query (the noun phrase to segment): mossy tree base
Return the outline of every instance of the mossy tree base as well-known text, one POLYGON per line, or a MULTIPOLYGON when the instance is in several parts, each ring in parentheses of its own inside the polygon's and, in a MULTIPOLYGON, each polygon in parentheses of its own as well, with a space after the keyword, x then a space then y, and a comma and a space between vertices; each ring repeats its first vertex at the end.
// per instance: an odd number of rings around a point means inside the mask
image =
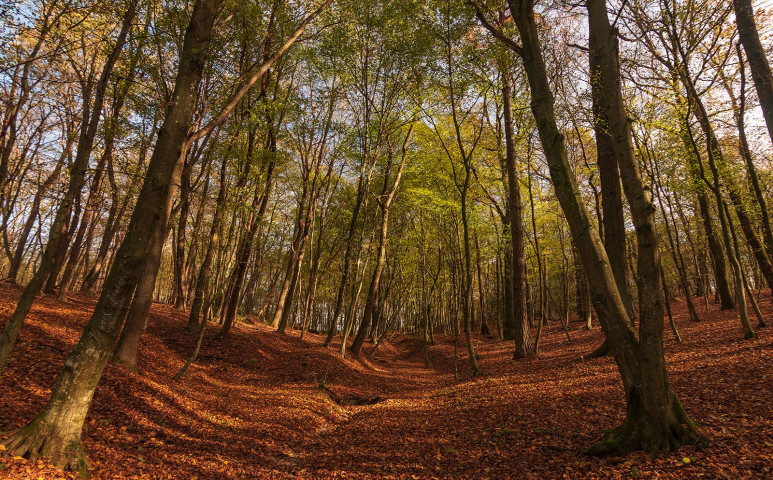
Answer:
POLYGON ((77 472, 81 477, 87 477, 90 465, 84 453, 80 437, 80 431, 76 434, 63 434, 62 428, 44 422, 40 416, 29 424, 1 442, 6 447, 6 454, 9 455, 22 457, 32 462, 42 458, 60 469, 77 472))
POLYGON ((681 446, 700 444, 706 447, 707 443, 697 432, 696 426, 683 409, 677 398, 673 396, 672 411, 672 421, 658 421, 647 416, 638 400, 632 403, 626 422, 619 426, 606 431, 603 440, 591 446, 585 451, 586 455, 603 457, 621 455, 635 451, 644 451, 650 453, 678 450, 681 446))
POLYGON ((603 440, 591 446, 585 451, 586 455, 603 457, 622 455, 634 451, 644 451, 650 453, 661 451, 671 451, 676 450, 685 445, 693 445, 700 442, 700 437, 690 428, 677 423, 670 425, 667 431, 654 431, 642 422, 627 422, 622 425, 607 431, 603 440))

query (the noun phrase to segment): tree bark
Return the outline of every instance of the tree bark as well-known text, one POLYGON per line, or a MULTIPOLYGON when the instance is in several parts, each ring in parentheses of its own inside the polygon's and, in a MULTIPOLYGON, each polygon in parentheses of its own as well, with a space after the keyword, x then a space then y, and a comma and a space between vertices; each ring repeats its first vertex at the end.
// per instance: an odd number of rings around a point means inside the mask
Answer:
POLYGON ((176 245, 174 256, 174 308, 180 310, 184 310, 186 305, 186 291, 185 287, 187 272, 185 259, 186 243, 186 231, 191 199, 191 178, 193 161, 188 161, 183 167, 181 178, 180 197, 180 207, 178 215, 178 222, 175 239, 176 245))
MULTIPOLYGON (((227 337, 234 322, 236 312, 241 294, 242 284, 244 280, 256 233, 265 213, 273 182, 273 174, 275 163, 272 157, 266 170, 266 178, 262 195, 258 185, 254 194, 250 217, 245 234, 237 249, 236 262, 232 276, 232 283, 226 301, 223 322, 218 338, 223 339, 227 337)), ((277 145, 272 138, 270 147, 274 153, 277 145)))
POLYGON ((384 178, 383 187, 378 202, 383 217, 379 231, 379 241, 376 264, 370 284, 362 319, 359 328, 352 345, 352 352, 355 357, 359 356, 374 315, 380 281, 386 261, 386 247, 388 231, 389 213, 391 206, 400 183, 406 159, 408 143, 413 129, 412 125, 410 126, 403 143, 400 163, 394 179, 389 187, 390 173, 392 165, 392 159, 390 154, 384 178))
POLYGON ((95 389, 110 356, 139 277, 154 231, 158 229, 170 188, 174 170, 184 150, 184 145, 195 107, 199 83, 206 60, 215 18, 222 0, 196 0, 186 32, 179 63, 173 99, 159 134, 143 187, 140 193, 125 237, 120 247, 92 316, 75 348, 66 361, 48 402, 41 413, 27 425, 2 442, 10 453, 32 460, 45 456, 55 466, 85 473, 88 467, 81 443, 81 431, 95 389))
POLYGON ((755 22, 751 0, 734 0, 734 6, 740 41, 746 53, 755 86, 771 140, 773 142, 773 75, 764 49, 761 43, 755 22))
POLYGON ((597 231, 591 222, 569 164, 563 136, 557 126, 551 92, 541 48, 531 0, 508 0, 522 43, 519 52, 523 59, 532 97, 531 105, 557 197, 568 222, 587 274, 593 303, 616 360, 622 378, 628 410, 625 424, 607 433, 605 441, 589 449, 590 453, 603 454, 642 449, 648 451, 672 449, 697 439, 694 427, 668 384, 662 347, 663 310, 659 281, 659 262, 656 233, 654 229, 654 209, 642 184, 632 152, 623 150, 631 140, 624 137, 630 128, 622 103, 616 57, 616 35, 607 20, 605 1, 591 0, 588 4, 592 49, 598 49, 602 64, 602 83, 606 92, 606 110, 614 133, 619 165, 634 220, 639 248, 640 304, 640 339, 634 330, 618 288, 607 255, 597 231))
POLYGON ((77 198, 85 183, 85 177, 92 145, 101 113, 105 90, 113 67, 119 56, 123 47, 134 16, 138 0, 134 0, 124 16, 121 30, 108 60, 103 67, 97 88, 89 128, 83 131, 79 140, 77 153, 71 169, 68 187, 57 210, 39 267, 26 287, 14 312, 7 323, 0 341, 0 377, 1 377, 22 325, 33 303, 34 299, 40 292, 53 267, 53 263, 59 247, 64 241, 61 236, 65 235, 67 221, 77 198))
POLYGON ((199 323, 199 319, 204 301, 204 293, 209 287, 209 283, 212 271, 212 265, 215 251, 219 246, 219 233, 225 206, 226 194, 226 182, 227 164, 226 157, 222 161, 220 170, 218 196, 210 230, 209 240, 203 262, 200 268, 187 325, 188 330, 193 331, 199 323))
MULTIPOLYGON (((157 279, 157 274, 161 263, 164 244, 169 232, 169 218, 172 208, 174 189, 170 189, 163 215, 159 222, 159 227, 153 232, 153 236, 132 301, 112 358, 113 363, 124 367, 137 373, 137 354, 140 341, 146 327, 157 279)), ((183 167, 181 160, 173 175, 172 184, 179 184, 180 174, 183 167)))
POLYGON ((503 98, 508 194, 508 214, 510 218, 510 227, 512 254, 513 319, 514 353, 513 358, 517 359, 525 357, 534 353, 529 327, 527 314, 526 275, 526 263, 522 206, 516 154, 514 128, 512 112, 512 87, 510 77, 506 72, 503 76, 503 86, 502 90, 503 98))

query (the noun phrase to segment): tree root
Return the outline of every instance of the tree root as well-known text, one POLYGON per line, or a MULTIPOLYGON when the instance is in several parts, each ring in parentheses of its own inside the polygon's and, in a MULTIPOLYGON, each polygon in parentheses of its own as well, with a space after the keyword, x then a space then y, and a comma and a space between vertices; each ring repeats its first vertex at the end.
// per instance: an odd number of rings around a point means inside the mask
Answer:
POLYGON ((608 344, 606 339, 601 345, 591 352, 583 356, 584 360, 606 357, 604 356, 611 355, 611 349, 608 344))
POLYGON ((707 442, 699 436, 691 426, 673 422, 665 432, 653 431, 652 426, 643 419, 636 421, 627 421, 621 426, 607 430, 603 440, 590 446, 584 453, 590 456, 604 457, 621 455, 634 451, 644 451, 650 453, 661 451, 671 451, 676 450, 683 446, 699 444, 706 447, 707 442))
POLYGON ((65 470, 77 472, 81 477, 87 477, 90 465, 86 457, 79 437, 75 436, 64 437, 59 433, 57 428, 44 423, 39 417, 1 442, 6 449, 6 455, 23 457, 33 462, 42 457, 58 468, 65 470))

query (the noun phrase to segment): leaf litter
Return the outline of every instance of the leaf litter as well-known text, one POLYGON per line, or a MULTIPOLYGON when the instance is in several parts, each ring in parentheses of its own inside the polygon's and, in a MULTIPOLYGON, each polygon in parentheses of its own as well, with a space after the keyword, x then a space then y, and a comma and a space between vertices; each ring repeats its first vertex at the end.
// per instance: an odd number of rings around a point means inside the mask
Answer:
MULTIPOLYGON (((689 447, 653 455, 640 452, 604 459, 583 456, 583 449, 601 438, 602 432, 623 422, 625 406, 616 367, 610 357, 585 361, 581 357, 603 341, 599 328, 587 332, 579 322, 571 324, 571 345, 560 326, 553 324, 544 333, 539 357, 512 361, 512 344, 482 337, 476 339, 482 374, 470 379, 462 347, 458 360, 460 379, 454 380, 454 338, 439 335, 430 350, 431 366, 424 367, 421 339, 402 334, 381 345, 371 360, 368 345, 361 360, 339 357, 340 344, 324 350, 321 335, 277 334, 265 325, 240 325, 225 342, 216 340, 217 325, 209 326, 198 361, 178 383, 170 380, 194 347, 195 335, 184 333, 185 313, 154 303, 139 354, 139 374, 109 364, 96 392, 83 434, 84 447, 92 464, 92 479, 423 478, 626 479, 630 478, 773 479, 773 343, 769 329, 759 329, 757 339, 744 340, 736 315, 712 305, 701 323, 690 322, 684 302, 675 301, 672 309, 684 343, 678 345, 666 331, 667 362, 673 387, 709 444, 708 448, 689 447)), ((28 317, 0 387, 0 432, 4 436, 29 421, 44 405, 67 354, 76 343, 96 300, 74 293, 64 304, 48 294, 39 298, 28 317)), ((76 479, 44 462, 9 457, 0 451, 0 479, 76 479)), ((18 288, 4 283, 0 287, 0 327, 4 326, 19 296, 18 288)), ((760 302, 767 319, 773 314, 769 297, 760 302)))

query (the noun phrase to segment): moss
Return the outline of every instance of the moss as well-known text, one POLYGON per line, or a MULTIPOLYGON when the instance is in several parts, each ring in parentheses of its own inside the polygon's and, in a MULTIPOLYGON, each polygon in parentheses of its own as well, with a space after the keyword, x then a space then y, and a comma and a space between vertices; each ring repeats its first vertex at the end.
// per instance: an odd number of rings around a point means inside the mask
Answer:
POLYGON ((87 459, 84 452, 80 441, 70 441, 64 450, 64 454, 68 463, 67 465, 68 469, 77 473, 80 477, 85 478, 89 476, 88 472, 90 467, 90 464, 87 459))

